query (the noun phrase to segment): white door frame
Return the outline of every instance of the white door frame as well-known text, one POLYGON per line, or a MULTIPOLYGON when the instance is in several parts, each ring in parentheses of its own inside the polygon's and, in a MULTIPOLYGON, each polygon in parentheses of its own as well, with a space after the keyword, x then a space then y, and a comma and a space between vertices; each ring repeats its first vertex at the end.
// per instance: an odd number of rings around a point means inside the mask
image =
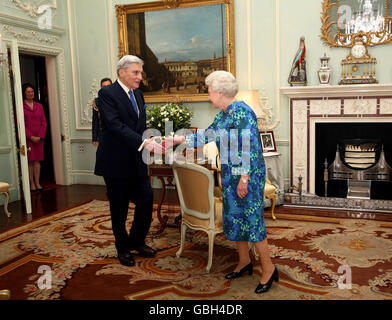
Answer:
MULTIPOLYGON (((67 100, 65 74, 64 49, 55 47, 43 46, 38 44, 21 41, 17 41, 18 48, 20 53, 37 55, 45 57, 47 76, 50 111, 51 132, 52 136, 53 154, 53 158, 56 184, 65 185, 69 185, 73 184, 71 154, 70 137, 69 116, 68 112, 69 108, 67 100)), ((4 38, 2 39, 9 46, 13 40, 4 38)))
POLYGON ((56 58, 51 56, 45 56, 46 72, 47 76, 47 80, 49 103, 49 112, 51 128, 52 146, 54 173, 55 180, 56 184, 63 185, 65 184, 65 181, 63 171, 64 166, 63 161, 61 146, 61 133, 60 120, 59 105, 57 97, 58 97, 56 73, 56 58))

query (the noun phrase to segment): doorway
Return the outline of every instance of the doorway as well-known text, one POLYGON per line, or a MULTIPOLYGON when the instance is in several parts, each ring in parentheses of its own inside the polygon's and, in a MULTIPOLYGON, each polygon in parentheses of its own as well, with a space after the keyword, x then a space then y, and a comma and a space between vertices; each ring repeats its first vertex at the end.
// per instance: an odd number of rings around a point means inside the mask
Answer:
POLYGON ((56 181, 54 172, 53 141, 52 136, 51 119, 49 103, 48 85, 47 78, 48 80, 46 66, 45 57, 41 56, 25 54, 26 53, 19 53, 21 81, 22 85, 29 82, 35 89, 35 96, 34 100, 43 106, 47 127, 44 143, 44 161, 41 162, 41 169, 40 182, 43 189, 44 190, 50 189, 56 187, 56 181))

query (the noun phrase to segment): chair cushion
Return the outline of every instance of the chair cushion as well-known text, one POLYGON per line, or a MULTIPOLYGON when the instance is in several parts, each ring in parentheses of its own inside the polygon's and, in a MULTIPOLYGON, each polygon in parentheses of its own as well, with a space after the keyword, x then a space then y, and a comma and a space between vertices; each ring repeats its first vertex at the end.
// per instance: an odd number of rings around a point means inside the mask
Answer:
MULTIPOLYGON (((205 229, 209 229, 209 219, 200 219, 193 216, 187 215, 185 212, 182 217, 183 221, 192 228, 193 227, 201 227, 205 229)), ((215 227, 213 230, 217 231, 218 230, 222 230, 223 226, 222 211, 223 207, 222 200, 218 198, 215 198, 215 227)))
POLYGON ((0 182, 0 192, 8 192, 9 190, 9 184, 4 182, 0 182))

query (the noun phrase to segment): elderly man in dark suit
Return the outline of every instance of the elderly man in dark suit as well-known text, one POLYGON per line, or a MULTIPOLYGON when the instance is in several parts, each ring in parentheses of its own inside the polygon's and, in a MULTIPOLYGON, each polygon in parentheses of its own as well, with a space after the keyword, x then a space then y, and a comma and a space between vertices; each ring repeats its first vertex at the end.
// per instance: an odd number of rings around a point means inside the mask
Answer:
POLYGON ((98 107, 101 115, 102 125, 102 136, 97 150, 96 159, 95 174, 104 177, 110 204, 110 209, 113 233, 115 237, 115 244, 121 264, 132 267, 135 263, 131 250, 137 251, 140 256, 147 257, 152 257, 156 254, 155 250, 145 244, 145 238, 149 230, 152 218, 153 195, 147 172, 147 166, 142 157, 143 149, 159 154, 165 153, 162 145, 157 143, 154 138, 143 140, 142 136, 146 128, 146 122, 145 101, 142 93, 138 88, 142 80, 143 61, 135 56, 128 55, 123 57, 117 64, 117 73, 118 79, 111 85, 103 87, 98 94, 98 107), (130 199, 135 205, 134 219, 128 235, 126 228, 126 222, 130 199))

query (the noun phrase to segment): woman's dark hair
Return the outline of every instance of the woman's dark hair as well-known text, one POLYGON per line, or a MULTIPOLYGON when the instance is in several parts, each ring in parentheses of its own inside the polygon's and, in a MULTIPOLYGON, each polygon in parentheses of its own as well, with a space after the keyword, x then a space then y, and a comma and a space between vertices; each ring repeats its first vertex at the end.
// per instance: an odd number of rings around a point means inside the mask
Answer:
POLYGON ((24 85, 23 83, 22 90, 23 99, 26 99, 25 94, 26 89, 28 88, 32 88, 34 91, 35 93, 35 89, 34 86, 30 83, 25 83, 24 85))

